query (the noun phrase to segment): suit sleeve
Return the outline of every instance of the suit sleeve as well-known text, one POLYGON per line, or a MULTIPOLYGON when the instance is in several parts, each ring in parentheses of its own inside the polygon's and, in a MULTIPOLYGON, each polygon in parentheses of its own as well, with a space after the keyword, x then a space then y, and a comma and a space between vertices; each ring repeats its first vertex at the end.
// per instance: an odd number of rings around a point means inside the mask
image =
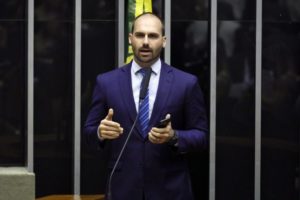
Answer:
POLYGON ((206 114, 204 101, 202 92, 199 85, 196 77, 195 76, 190 85, 188 85, 185 98, 184 118, 185 122, 185 130, 176 130, 178 135, 178 151, 181 153, 187 152, 194 151, 204 150, 207 146, 208 140, 207 142, 208 127, 206 114))
POLYGON ((96 146, 97 147, 103 147, 105 141, 100 141, 97 133, 98 127, 101 121, 106 115, 108 111, 106 100, 105 89, 104 85, 101 82, 101 77, 100 74, 97 78, 96 83, 93 94, 91 108, 84 126, 84 130, 83 130, 86 137, 88 143, 96 146))

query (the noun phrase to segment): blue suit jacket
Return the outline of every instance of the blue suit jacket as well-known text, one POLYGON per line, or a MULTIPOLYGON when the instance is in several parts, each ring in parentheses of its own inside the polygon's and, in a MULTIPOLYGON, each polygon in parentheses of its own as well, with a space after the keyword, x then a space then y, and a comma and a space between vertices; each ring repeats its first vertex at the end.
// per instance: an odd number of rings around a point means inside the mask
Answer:
MULTIPOLYGON (((181 71, 162 62, 161 74, 157 94, 149 124, 149 129, 154 126, 170 112, 172 120, 172 128, 176 130, 179 137, 177 150, 166 144, 154 144, 140 135, 141 129, 138 124, 133 132, 118 166, 113 177, 111 186, 113 200, 141 200, 143 195, 148 199, 159 200, 192 200, 193 198, 187 163, 184 154, 185 152, 201 150, 207 146, 207 122, 202 93, 196 77, 181 71)), ((134 102, 131 81, 131 63, 122 67, 107 73, 98 76, 93 96, 92 106, 84 127, 84 131, 87 136, 89 141, 104 148, 108 148, 110 161, 108 167, 112 168, 116 160, 122 146, 137 114, 134 102), (97 129, 101 120, 107 115, 109 107, 114 109, 113 120, 120 123, 124 130, 124 132, 119 139, 100 141, 97 136, 97 129)))

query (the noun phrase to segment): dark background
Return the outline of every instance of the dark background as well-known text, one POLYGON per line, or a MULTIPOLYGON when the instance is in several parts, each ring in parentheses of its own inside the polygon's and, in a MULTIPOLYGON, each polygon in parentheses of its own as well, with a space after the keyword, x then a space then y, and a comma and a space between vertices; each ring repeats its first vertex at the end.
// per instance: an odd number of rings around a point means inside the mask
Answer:
MULTIPOLYGON (((255 54, 256 8, 255 1, 247 0, 218 0, 217 36, 216 141, 216 200, 254 200, 255 97, 255 54)), ((36 197, 52 194, 64 194, 73 193, 73 167, 74 67, 74 12, 75 0, 36 0, 34 18, 34 91, 34 171, 36 175, 36 197)), ((276 0, 263 0, 262 59, 262 106, 261 115, 262 119, 261 180, 261 199, 266 200, 299 200, 299 174, 300 68, 300 2, 295 0, 280 1, 276 0)), ((0 1, 0 166, 24 166, 26 162, 26 124, 27 88, 26 84, 27 70, 27 0, 22 0, 0 1)), ((187 1, 173 0, 171 9, 171 65, 196 75, 203 90, 209 116, 210 95, 210 0, 193 0, 187 1)), ((89 108, 96 75, 114 69, 117 65, 118 52, 117 43, 117 16, 118 2, 109 0, 82 1, 82 85, 81 107, 83 124, 89 108)), ((102 152, 88 147, 82 136, 81 151, 81 193, 86 194, 103 193, 106 179, 105 156, 102 152)), ((207 200, 209 188, 209 164, 208 151, 189 155, 191 174, 196 199, 207 200)), ((154 13, 164 16, 164 0, 153 0, 154 13)))

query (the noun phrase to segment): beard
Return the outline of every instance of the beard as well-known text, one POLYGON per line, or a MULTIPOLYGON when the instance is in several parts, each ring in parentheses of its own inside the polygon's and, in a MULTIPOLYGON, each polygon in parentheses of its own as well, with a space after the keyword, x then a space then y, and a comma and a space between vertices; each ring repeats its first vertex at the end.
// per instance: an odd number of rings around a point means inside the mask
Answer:
POLYGON ((158 49, 155 51, 152 50, 154 49, 148 48, 143 47, 138 49, 133 48, 134 56, 135 59, 138 64, 143 65, 143 64, 146 65, 152 64, 159 59, 162 48, 158 49))

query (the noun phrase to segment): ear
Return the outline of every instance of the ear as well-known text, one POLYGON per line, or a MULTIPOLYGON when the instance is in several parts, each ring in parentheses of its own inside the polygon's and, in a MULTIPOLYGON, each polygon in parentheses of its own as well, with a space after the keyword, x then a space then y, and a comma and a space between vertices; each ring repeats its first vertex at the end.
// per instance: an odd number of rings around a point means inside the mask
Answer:
POLYGON ((163 36, 162 40, 163 38, 163 48, 165 48, 166 44, 166 36, 163 36))
POLYGON ((129 44, 133 43, 131 42, 132 38, 132 33, 129 33, 128 40, 129 44))

